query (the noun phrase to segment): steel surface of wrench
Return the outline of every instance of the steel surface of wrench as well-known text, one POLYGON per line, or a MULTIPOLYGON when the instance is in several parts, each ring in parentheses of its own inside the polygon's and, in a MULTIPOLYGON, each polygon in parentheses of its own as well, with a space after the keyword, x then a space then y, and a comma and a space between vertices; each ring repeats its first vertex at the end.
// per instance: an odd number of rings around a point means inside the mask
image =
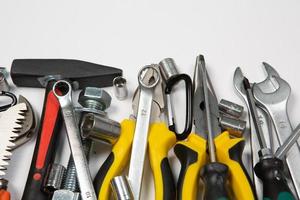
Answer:
POLYGON ((67 133, 70 148, 74 161, 78 179, 82 200, 97 200, 96 195, 93 186, 89 169, 84 151, 82 145, 81 141, 80 134, 76 121, 75 114, 72 102, 72 86, 66 81, 61 80, 55 83, 53 87, 53 91, 58 100, 60 104, 63 117, 67 133))
MULTIPOLYGON (((287 105, 291 90, 291 89, 288 83, 279 77, 275 76, 271 76, 269 81, 273 82, 274 87, 273 88, 273 92, 269 92, 267 93, 264 91, 257 85, 253 85, 253 93, 255 98, 259 104, 267 110, 269 114, 272 119, 274 126, 276 130, 278 140, 280 145, 284 143, 284 142, 292 133, 292 129, 288 115, 287 110, 287 105)), ((298 199, 300 198, 300 172, 299 168, 300 162, 300 157, 299 140, 290 150, 287 155, 286 160, 288 168, 290 173, 294 188, 296 192, 298 199)))
MULTIPOLYGON (((247 167, 248 172, 250 173, 250 177, 252 177, 258 199, 262 199, 262 195, 263 193, 262 188, 262 184, 258 177, 254 174, 254 168, 255 164, 259 162, 259 157, 258 152, 260 148, 257 135, 254 126, 250 111, 248 112, 249 125, 246 130, 244 134, 246 141, 250 141, 251 142, 246 142, 246 145, 244 151, 244 159, 245 163, 250 163, 250 165, 246 165, 247 167)), ((243 82, 244 76, 240 68, 238 67, 235 71, 233 80, 234 86, 237 92, 243 100, 247 107, 248 111, 249 111, 249 103, 247 99, 246 92, 243 86, 243 82)), ((271 126, 267 120, 267 118, 266 113, 262 110, 258 108, 257 111, 260 121, 261 128, 264 133, 271 131, 269 126, 271 126)), ((268 146, 271 146, 269 138, 269 134, 265 134, 265 138, 268 146)))
POLYGON ((156 65, 150 65, 143 68, 139 73, 138 78, 140 88, 139 107, 138 105, 136 124, 133 142, 128 176, 131 186, 133 195, 135 200, 140 200, 140 194, 141 190, 144 167, 145 158, 147 150, 148 134, 150 122, 152 102, 153 98, 154 88, 158 83, 160 79, 159 73, 155 66, 156 65), (143 78, 148 70, 153 70, 153 75, 149 80, 152 82, 146 83, 143 82, 143 78))

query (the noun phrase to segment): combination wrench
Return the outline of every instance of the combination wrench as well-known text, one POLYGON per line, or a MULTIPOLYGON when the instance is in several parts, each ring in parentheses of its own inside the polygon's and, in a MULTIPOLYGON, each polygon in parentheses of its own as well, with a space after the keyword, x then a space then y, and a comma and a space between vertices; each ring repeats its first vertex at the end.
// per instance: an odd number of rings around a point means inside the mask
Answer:
POLYGON ((139 200, 141 191, 144 167, 145 158, 147 150, 148 135, 151 115, 153 96, 155 87, 159 83, 160 79, 160 75, 158 69, 155 65, 148 65, 141 69, 138 75, 138 79, 140 90, 140 94, 138 108, 135 131, 134 136, 130 161, 128 177, 131 187, 134 199, 139 200))
MULTIPOLYGON (((287 111, 287 105, 288 101, 291 91, 289 84, 284 80, 278 76, 270 76, 270 81, 273 91, 265 91, 258 85, 254 84, 253 89, 253 93, 256 100, 259 104, 262 107, 267 111, 271 118, 273 122, 276 131, 275 131, 278 139, 279 145, 282 145, 292 133, 292 126, 291 126, 287 111)), ((292 182, 296 192, 298 199, 300 198, 300 184, 299 180, 300 174, 299 168, 300 162, 300 157, 299 140, 290 150, 287 154, 286 160, 290 175, 291 175, 292 182)))
POLYGON ((82 200, 97 200, 95 192, 93 186, 89 169, 86 158, 81 141, 80 133, 77 125, 76 120, 75 114, 72 102, 72 86, 66 81, 62 80, 56 82, 53 86, 53 93, 57 98, 59 102, 67 133, 67 137, 68 139, 71 152, 74 162, 77 174, 77 177, 81 194, 82 200))

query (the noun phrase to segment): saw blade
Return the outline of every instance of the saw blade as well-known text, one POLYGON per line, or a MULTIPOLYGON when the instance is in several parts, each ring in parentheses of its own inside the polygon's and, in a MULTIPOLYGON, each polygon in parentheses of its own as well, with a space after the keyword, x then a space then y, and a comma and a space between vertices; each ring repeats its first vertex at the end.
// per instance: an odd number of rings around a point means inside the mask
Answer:
POLYGON ((24 113, 27 109, 27 107, 25 103, 20 103, 16 105, 1 113, 0 120, 0 176, 6 175, 5 174, 6 167, 9 163, 7 162, 9 161, 12 154, 11 152, 11 148, 15 145, 13 142, 14 138, 18 136, 20 131, 22 127, 22 122, 25 118, 24 113))

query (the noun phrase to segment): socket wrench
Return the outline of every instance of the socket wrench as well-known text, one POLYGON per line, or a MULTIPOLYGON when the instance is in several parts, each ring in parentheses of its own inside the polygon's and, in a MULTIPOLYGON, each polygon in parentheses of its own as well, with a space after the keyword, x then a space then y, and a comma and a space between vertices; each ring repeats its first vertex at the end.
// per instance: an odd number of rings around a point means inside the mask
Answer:
POLYGON ((147 150, 148 135, 149 129, 152 106, 152 103, 155 86, 157 85, 160 79, 160 74, 155 65, 148 65, 141 69, 138 75, 138 79, 140 90, 140 95, 137 115, 136 124, 133 142, 130 163, 128 177, 130 184, 132 188, 132 192, 135 200, 139 200, 141 191, 144 167, 145 158, 147 150))
POLYGON ((89 169, 86 158, 81 141, 79 129, 76 122, 76 118, 72 102, 72 88, 71 84, 63 80, 61 80, 56 82, 53 86, 53 92, 59 102, 67 133, 67 137, 68 139, 71 152, 75 165, 78 180, 81 193, 82 200, 97 200, 95 192, 93 186, 89 169))

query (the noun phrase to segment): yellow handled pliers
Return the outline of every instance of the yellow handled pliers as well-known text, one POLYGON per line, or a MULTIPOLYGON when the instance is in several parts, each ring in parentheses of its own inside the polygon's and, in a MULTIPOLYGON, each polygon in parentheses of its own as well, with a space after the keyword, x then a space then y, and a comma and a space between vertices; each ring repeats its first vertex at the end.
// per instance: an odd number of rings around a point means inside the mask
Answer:
POLYGON ((177 185, 177 200, 194 200, 198 197, 197 193, 200 187, 199 180, 201 171, 201 177, 204 184, 202 188, 204 199, 214 200, 219 199, 227 199, 250 200, 257 199, 249 177, 242 162, 242 153, 245 143, 244 138, 232 138, 227 131, 222 132, 218 120, 219 113, 217 101, 214 91, 210 83, 209 77, 206 83, 203 80, 204 75, 202 69, 205 69, 205 76, 207 75, 205 67, 204 57, 201 55, 197 57, 194 78, 194 89, 193 110, 195 129, 195 133, 191 133, 185 141, 177 142, 174 148, 174 152, 180 161, 181 165, 180 173, 177 185), (214 152, 211 152, 208 143, 208 131, 213 133, 212 145, 214 145, 214 152), (206 98, 205 98, 204 85, 208 83, 211 86, 206 98), (216 157, 216 161, 209 160, 210 156, 209 153, 213 153, 216 157), (205 105, 209 105, 209 119, 207 118, 205 105), (214 168, 215 164, 222 166, 217 169, 224 170, 219 172, 214 168), (210 130, 207 129, 210 122, 210 130), (229 183, 230 188, 226 187, 229 183), (212 185, 213 182, 218 184, 212 185), (209 100, 205 104, 205 100, 209 100))

